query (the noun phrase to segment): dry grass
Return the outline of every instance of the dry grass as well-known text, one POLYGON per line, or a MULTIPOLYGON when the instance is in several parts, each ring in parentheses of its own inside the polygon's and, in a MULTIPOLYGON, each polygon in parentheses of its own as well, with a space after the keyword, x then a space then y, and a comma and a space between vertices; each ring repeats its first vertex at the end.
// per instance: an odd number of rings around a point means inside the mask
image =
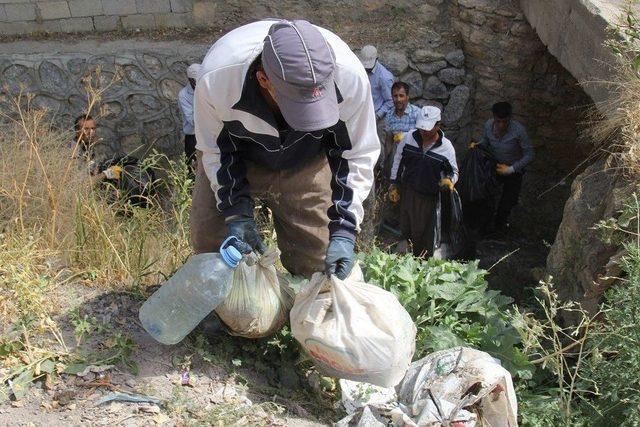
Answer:
POLYGON ((586 132, 596 143, 596 152, 604 152, 609 155, 608 166, 615 169, 620 169, 632 180, 640 176, 640 25, 631 8, 627 12, 627 19, 620 23, 618 27, 612 29, 612 36, 608 43, 609 48, 615 53, 616 62, 609 65, 612 78, 608 81, 594 82, 607 88, 611 93, 608 99, 599 103, 591 113, 586 132))
MULTIPOLYGON (((45 377, 45 385, 53 382, 57 372, 62 372, 68 364, 84 360, 84 353, 65 343, 61 329, 70 327, 73 312, 83 301, 73 299, 78 287, 87 286, 106 292, 113 290, 139 292, 146 286, 159 283, 183 262, 190 252, 187 229, 191 186, 186 165, 155 155, 144 162, 163 166, 166 178, 162 195, 151 199, 148 209, 133 207, 108 195, 103 186, 92 184, 87 161, 74 155, 79 146, 72 144, 74 132, 70 123, 60 124, 50 112, 33 108, 30 95, 22 94, 14 99, 12 111, 0 110, 0 319, 0 403, 11 395, 20 400, 33 380, 45 377), (54 319, 64 319, 61 327, 54 319)), ((85 80, 89 101, 86 112, 99 111, 102 92, 117 80, 103 82, 98 71, 85 80)), ((126 362, 133 342, 118 333, 113 337, 116 347, 108 349, 110 360, 126 362)), ((86 318, 75 325, 76 333, 86 318)))
MULTIPOLYGON (((92 185, 85 160, 73 158, 76 148, 71 147, 74 136, 73 129, 56 126, 56 117, 45 111, 32 108, 29 95, 21 95, 14 100, 14 111, 0 112, 0 258, 0 315, 8 322, 3 322, 0 332, 6 332, 10 325, 26 317, 48 318, 55 309, 53 290, 72 278, 104 289, 137 290, 145 286, 158 283, 183 262, 190 252, 187 227, 191 184, 184 164, 155 156, 150 162, 162 161, 168 167, 164 172, 168 177, 164 195, 168 197, 170 209, 162 209, 159 198, 152 200, 150 209, 127 207, 125 216, 122 201, 109 201, 99 186, 92 185)), ((91 95, 88 110, 99 108, 101 92, 90 85, 97 79, 88 78, 87 92, 91 95)))

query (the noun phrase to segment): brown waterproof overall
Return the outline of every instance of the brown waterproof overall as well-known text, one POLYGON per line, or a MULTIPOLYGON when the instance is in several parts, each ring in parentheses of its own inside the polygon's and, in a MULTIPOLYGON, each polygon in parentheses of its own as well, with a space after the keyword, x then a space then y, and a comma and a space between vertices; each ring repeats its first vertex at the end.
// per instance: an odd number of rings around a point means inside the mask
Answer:
MULTIPOLYGON (((331 171, 326 157, 322 155, 300 168, 278 171, 270 170, 247 161, 247 179, 249 183, 252 197, 260 199, 272 211, 278 246, 282 253, 281 262, 290 273, 308 277, 315 272, 324 271, 324 259, 329 236, 327 211, 331 204, 331 171)), ((196 253, 217 252, 227 233, 224 217, 216 206, 216 198, 202 164, 202 152, 197 151, 198 164, 194 188, 190 222, 191 226, 191 242, 196 253)))

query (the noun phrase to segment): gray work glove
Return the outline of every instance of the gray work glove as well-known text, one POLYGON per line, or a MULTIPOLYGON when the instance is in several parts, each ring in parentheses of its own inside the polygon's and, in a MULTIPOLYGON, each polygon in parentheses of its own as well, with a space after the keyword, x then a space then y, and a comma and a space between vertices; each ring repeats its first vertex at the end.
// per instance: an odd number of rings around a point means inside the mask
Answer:
POLYGON ((227 225, 228 230, 227 237, 232 236, 238 237, 230 244, 233 246, 242 254, 247 254, 253 251, 260 253, 264 253, 266 247, 263 242, 254 219, 250 217, 239 217, 228 222, 227 225))
POLYGON ((337 276, 339 279, 343 280, 348 276, 352 269, 355 261, 354 246, 354 241, 344 237, 331 237, 326 253, 325 264, 326 273, 329 277, 333 274, 337 276))

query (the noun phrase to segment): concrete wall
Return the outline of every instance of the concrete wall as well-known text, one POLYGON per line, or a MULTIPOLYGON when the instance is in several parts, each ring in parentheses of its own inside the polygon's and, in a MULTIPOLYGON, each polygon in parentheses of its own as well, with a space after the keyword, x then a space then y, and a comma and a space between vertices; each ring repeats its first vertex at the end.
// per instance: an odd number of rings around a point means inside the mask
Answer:
POLYGON ((203 5, 208 2, 189 0, 0 0, 0 34, 8 35, 25 34, 38 32, 53 33, 69 33, 103 31, 167 28, 181 28, 196 24, 202 24, 206 21, 208 8, 203 5))
MULTIPOLYGON (((615 71, 616 62, 611 50, 605 46, 605 42, 610 36, 609 27, 620 23, 620 19, 624 17, 624 8, 631 7, 638 12, 640 7, 624 0, 542 0, 520 0, 520 4, 525 16, 550 53, 577 79, 582 82, 584 89, 596 103, 606 103, 611 92, 604 82, 610 81, 610 77, 615 71)), ((604 105, 599 105, 605 115, 609 107, 604 105)))

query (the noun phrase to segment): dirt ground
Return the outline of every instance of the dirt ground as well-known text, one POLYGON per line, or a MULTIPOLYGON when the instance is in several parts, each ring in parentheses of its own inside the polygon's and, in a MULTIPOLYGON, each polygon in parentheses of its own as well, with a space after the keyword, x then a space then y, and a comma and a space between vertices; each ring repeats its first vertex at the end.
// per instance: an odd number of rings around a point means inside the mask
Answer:
MULTIPOLYGON (((109 326, 109 334, 96 334, 71 350, 79 354, 98 349, 116 348, 110 342, 117 336, 130 338, 126 347, 131 350, 124 363, 120 362, 116 366, 96 367, 86 375, 61 374, 50 384, 42 380, 36 380, 22 399, 0 404, 0 425, 23 426, 66 425, 120 425, 124 426, 173 425, 221 425, 318 426, 338 419, 330 401, 322 402, 323 397, 301 389, 295 390, 271 382, 251 364, 235 366, 227 360, 211 360, 221 351, 194 334, 178 345, 166 346, 157 343, 141 328, 137 314, 142 300, 127 293, 102 293, 80 285, 63 289, 69 299, 80 306, 79 312, 98 323, 109 326), (102 399, 114 392, 133 393, 157 399, 154 403, 137 403, 118 401, 99 403, 102 399), (188 385, 183 385, 183 376, 187 370, 189 378, 188 385)), ((54 319, 62 328, 66 343, 75 343, 73 320, 70 310, 54 319)), ((211 338, 214 344, 221 345, 231 342, 221 331, 220 336, 211 338)), ((305 379, 294 379, 298 384, 305 379)))
MULTIPOLYGON (((128 341, 119 341, 125 355, 110 367, 97 367, 86 375, 60 374, 52 384, 37 379, 22 400, 0 404, 0 425, 122 425, 126 426, 161 425, 238 425, 309 426, 326 425, 343 417, 337 405, 339 398, 313 388, 307 378, 301 378, 293 360, 272 358, 278 354, 260 353, 266 344, 232 337, 221 331, 207 338, 198 331, 176 346, 164 346, 154 341, 140 326, 137 314, 143 298, 129 293, 105 293, 80 284, 59 289, 61 300, 74 301, 72 306, 55 318, 72 353, 83 355, 90 360, 95 349, 113 352, 115 339, 126 337, 128 341), (117 401, 104 403, 99 402, 114 392, 134 393, 159 399, 153 403, 137 403, 117 401), (78 340, 78 319, 90 319, 94 332, 78 340), (183 375, 188 371, 188 385, 182 385, 183 375), (106 325, 107 332, 101 332, 97 325, 106 325)), ((521 224, 515 226, 508 234, 488 237, 478 242, 477 253, 481 266, 490 270, 488 277, 491 286, 514 298, 519 303, 526 302, 535 283, 535 267, 543 266, 549 246, 542 238, 533 238, 524 231, 521 224)))

